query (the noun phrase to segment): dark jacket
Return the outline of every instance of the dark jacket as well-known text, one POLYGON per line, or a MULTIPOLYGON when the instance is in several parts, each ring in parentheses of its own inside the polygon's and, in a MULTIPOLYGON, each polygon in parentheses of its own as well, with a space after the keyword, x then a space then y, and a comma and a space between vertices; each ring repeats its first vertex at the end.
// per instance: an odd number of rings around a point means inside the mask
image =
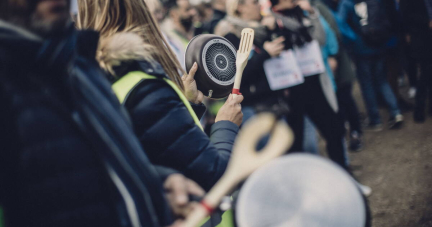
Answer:
MULTIPOLYGON (((361 30, 361 26, 359 20, 359 16, 356 14, 355 9, 356 0, 340 0, 340 3, 338 11, 338 16, 343 22, 348 24, 354 35, 353 40, 350 40, 350 43, 346 43, 346 47, 356 56, 362 56, 364 57, 380 55, 384 54, 386 47, 384 44, 382 47, 372 47, 365 43, 362 37, 361 30)), ((378 0, 381 1, 383 0, 378 0)))
POLYGON ((123 59, 123 64, 115 70, 119 78, 132 71, 140 71, 157 77, 160 79, 147 79, 137 85, 124 104, 130 114, 136 134, 147 153, 152 163, 169 167, 180 171, 186 176, 195 181, 206 190, 210 189, 225 172, 239 127, 231 121, 221 121, 214 124, 211 131, 210 138, 196 125, 188 110, 177 94, 163 79, 167 77, 162 67, 156 61, 151 64, 143 60, 139 61, 133 60, 137 56, 149 54, 136 51, 135 43, 127 43, 137 35, 132 33, 116 34, 111 42, 107 41, 101 48, 107 52, 104 58, 107 62, 108 56, 117 56, 112 52, 118 50, 115 43, 122 43, 122 51, 132 58, 127 61, 123 59))
POLYGON ((0 113, 0 200, 5 212, 6 226, 135 226, 137 222, 145 226, 155 226, 168 225, 173 221, 164 197, 161 178, 166 177, 169 172, 151 165, 133 132, 124 110, 118 102, 94 59, 98 38, 98 34, 91 32, 84 32, 77 34, 72 26, 62 34, 43 40, 27 32, 0 21, 0 95, 2 102, 0 113), (137 218, 132 218, 131 213, 135 213, 137 218))
POLYGON ((429 27, 429 18, 425 3, 425 0, 400 0, 400 7, 402 12, 403 22, 403 26, 406 34, 409 34, 411 37, 411 42, 409 43, 411 50, 411 55, 416 58, 423 60, 427 60, 430 59, 432 48, 431 37, 432 39, 432 31, 429 27))

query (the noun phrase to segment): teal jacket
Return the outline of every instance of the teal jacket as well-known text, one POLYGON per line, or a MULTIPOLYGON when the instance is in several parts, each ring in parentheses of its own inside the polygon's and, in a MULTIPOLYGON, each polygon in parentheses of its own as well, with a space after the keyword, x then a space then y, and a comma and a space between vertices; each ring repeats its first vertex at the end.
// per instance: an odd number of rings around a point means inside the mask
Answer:
POLYGON ((321 15, 320 17, 320 21, 323 27, 325 32, 326 40, 325 45, 321 47, 322 56, 324 61, 324 66, 325 64, 327 74, 330 78, 332 81, 335 91, 336 89, 336 85, 334 75, 332 70, 331 69, 327 59, 329 57, 337 55, 339 49, 339 45, 335 34, 328 23, 327 22, 321 15))

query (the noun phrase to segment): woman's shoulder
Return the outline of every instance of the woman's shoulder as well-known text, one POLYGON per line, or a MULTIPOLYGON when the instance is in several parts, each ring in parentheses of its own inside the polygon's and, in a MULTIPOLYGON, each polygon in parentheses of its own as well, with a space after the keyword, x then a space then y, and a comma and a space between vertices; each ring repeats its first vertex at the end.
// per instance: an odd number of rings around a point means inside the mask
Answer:
POLYGON ((172 86, 167 82, 169 79, 161 65, 156 62, 151 62, 143 60, 133 61, 121 64, 120 66, 115 68, 118 76, 115 79, 113 83, 113 88, 121 89, 121 93, 128 93, 127 97, 128 101, 126 103, 128 107, 132 103, 138 104, 143 102, 148 103, 177 100, 178 96, 172 86))
POLYGON ((157 115, 161 117, 170 112, 175 110, 183 105, 179 97, 176 93, 164 80, 158 79, 147 79, 140 82, 131 90, 126 101, 125 102, 125 106, 129 111, 132 115, 140 118, 144 116, 153 116, 157 115))

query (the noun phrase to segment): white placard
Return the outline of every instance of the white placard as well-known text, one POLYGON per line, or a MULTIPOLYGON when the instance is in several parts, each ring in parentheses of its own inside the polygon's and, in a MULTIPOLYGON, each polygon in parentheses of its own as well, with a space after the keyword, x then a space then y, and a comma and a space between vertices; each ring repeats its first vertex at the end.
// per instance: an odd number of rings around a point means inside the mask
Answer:
POLYGON ((303 76, 310 76, 320 74, 325 72, 325 67, 322 56, 320 47, 317 41, 313 40, 312 42, 305 44, 302 48, 294 47, 294 54, 303 76))
POLYGON ((303 77, 292 50, 288 50, 282 52, 279 57, 275 57, 265 61, 264 64, 264 68, 270 88, 274 91, 298 85, 304 82, 304 77, 303 77))

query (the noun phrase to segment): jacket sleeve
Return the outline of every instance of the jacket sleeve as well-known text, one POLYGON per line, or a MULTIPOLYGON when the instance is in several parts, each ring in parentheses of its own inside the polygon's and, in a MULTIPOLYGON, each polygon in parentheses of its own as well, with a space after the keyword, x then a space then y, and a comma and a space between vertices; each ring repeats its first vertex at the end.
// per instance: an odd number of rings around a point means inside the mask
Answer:
POLYGON ((134 126, 136 134, 152 163, 172 168, 179 171, 189 178, 193 180, 206 190, 209 190, 223 174, 226 168, 230 155, 230 148, 226 145, 232 143, 233 138, 227 137, 235 137, 236 132, 228 133, 226 137, 214 140, 218 143, 217 147, 213 144, 207 136, 194 122, 187 109, 172 88, 163 81, 159 80, 147 80, 135 88, 134 93, 127 102, 126 106, 130 113, 134 126))
POLYGON ((338 8, 338 14, 337 14, 340 19, 345 22, 348 22, 349 20, 350 11, 352 10, 351 8, 353 7, 351 2, 348 0, 342 0, 338 8))
POLYGON ((217 149, 221 151, 225 151, 231 153, 234 143, 236 137, 239 130, 238 126, 232 122, 228 121, 219 121, 212 125, 212 126, 210 134, 210 139, 211 141, 217 149))
POLYGON ((338 11, 335 15, 340 29, 343 40, 346 45, 350 45, 353 43, 357 42, 360 37, 355 33, 352 27, 350 27, 350 22, 352 22, 354 16, 354 7, 353 3, 349 0, 342 0, 339 6, 338 11))
POLYGON ((331 28, 327 21, 323 18, 321 18, 321 22, 325 31, 326 37, 326 43, 325 47, 327 52, 329 56, 333 56, 337 54, 339 49, 338 41, 334 32, 331 28))

